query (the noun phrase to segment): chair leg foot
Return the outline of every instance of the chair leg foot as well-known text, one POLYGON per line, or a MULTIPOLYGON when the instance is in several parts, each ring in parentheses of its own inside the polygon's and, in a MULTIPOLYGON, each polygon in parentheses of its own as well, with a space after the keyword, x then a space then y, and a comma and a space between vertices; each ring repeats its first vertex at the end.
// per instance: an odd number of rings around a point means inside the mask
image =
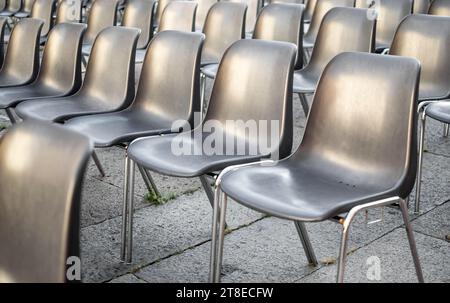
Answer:
POLYGON ((105 177, 105 173, 102 165, 101 164, 95 151, 92 152, 92 157, 96 166, 97 167, 99 172, 102 177, 105 177))
POLYGON ((309 264, 316 266, 318 265, 318 263, 314 250, 310 241, 308 233, 303 222, 295 221, 294 222, 295 226, 299 235, 304 250, 309 264))

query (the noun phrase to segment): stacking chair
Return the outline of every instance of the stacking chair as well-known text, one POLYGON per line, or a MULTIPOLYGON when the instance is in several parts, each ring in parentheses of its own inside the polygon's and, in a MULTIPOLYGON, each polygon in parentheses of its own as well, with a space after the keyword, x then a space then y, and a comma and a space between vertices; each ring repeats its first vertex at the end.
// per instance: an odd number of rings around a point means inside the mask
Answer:
POLYGON ((415 201, 415 212, 418 213, 420 200, 421 188, 422 160, 424 147, 425 127, 425 120, 427 115, 448 125, 445 115, 439 115, 441 109, 448 107, 445 103, 437 105, 432 104, 427 107, 427 105, 436 101, 450 98, 450 59, 449 55, 450 37, 450 18, 441 16, 419 15, 411 15, 404 19, 400 24, 395 35, 390 52, 390 54, 399 56, 412 57, 418 59, 421 63, 421 76, 419 90, 419 116, 421 127, 419 149, 419 160, 417 178, 415 201))
POLYGON ((12 17, 13 16, 21 10, 22 6, 22 0, 7 0, 6 3, 5 9, 0 12, 0 16, 8 17, 12 17))
POLYGON ((74 22, 76 23, 81 22, 82 16, 81 17, 82 9, 82 1, 80 0, 62 0, 58 2, 55 23, 56 24, 67 22, 74 22))
POLYGON ((21 8, 18 12, 14 14, 14 17, 18 19, 26 18, 30 16, 33 5, 35 0, 23 0, 23 4, 21 8))
MULTIPOLYGON (((324 17, 318 33, 315 45, 309 62, 303 69, 294 73, 294 77, 293 92, 298 94, 306 117, 309 111, 309 105, 305 95, 314 93, 320 76, 325 67, 331 59, 340 53, 349 51, 360 52, 372 52, 374 48, 376 21, 367 17, 367 9, 363 9, 339 7, 330 10, 324 17)), ((321 2, 319 0, 318 9, 321 2)))
POLYGON ((429 9, 430 4, 430 0, 414 0, 413 13, 416 14, 427 14, 429 9))
MULTIPOLYGON (((224 235, 224 221, 228 197, 249 208, 280 218, 302 222, 338 221, 343 227, 338 267, 337 282, 343 282, 349 230, 355 215, 363 211, 399 203, 403 217, 418 279, 422 283, 423 277, 405 200, 413 188, 416 171, 416 121, 417 100, 420 65, 416 59, 363 53, 343 53, 334 58, 325 68, 318 86, 301 145, 291 157, 265 166, 255 163, 246 167, 229 167, 217 177, 212 232, 211 263, 210 281, 220 282, 224 235)), ((130 147, 131 154, 133 143, 130 147)))
POLYGON ((217 67, 226 49, 236 41, 245 38, 245 19, 247 7, 246 4, 229 2, 218 2, 212 6, 207 16, 203 30, 206 37, 205 43, 202 54, 201 63, 202 68, 201 79, 201 113, 203 113, 206 84, 206 76, 203 72, 204 69, 213 68, 217 67))
POLYGON ((159 23, 158 32, 161 32, 167 30, 175 30, 185 32, 191 32, 195 31, 195 18, 197 7, 197 3, 193 1, 171 1, 166 7, 163 12, 159 23))
POLYGON ((156 28, 158 27, 161 20, 162 15, 167 5, 174 0, 158 0, 155 13, 155 20, 154 27, 156 28))
POLYGON ((236 2, 246 4, 247 6, 246 18, 245 25, 246 32, 250 34, 250 37, 254 29, 260 8, 260 0, 225 0, 231 2, 236 2))
POLYGON ((4 49, 5 41, 5 29, 7 25, 7 18, 3 17, 0 17, 0 68, 2 67, 4 59, 5 53, 4 49))
POLYGON ((429 9, 428 14, 432 15, 449 16, 450 16, 450 4, 448 0, 433 0, 431 4, 429 9))
POLYGON ((58 25, 50 32, 48 40, 45 46, 40 70, 36 79, 33 83, 23 86, 4 88, 0 89, 0 110, 5 108, 12 123, 16 122, 12 110, 16 105, 25 100, 67 96, 76 92, 80 87, 82 82, 81 65, 81 53, 82 37, 85 30, 85 25, 81 24, 62 23, 58 25))
POLYGON ((0 282, 68 282, 66 275, 68 257, 80 257, 79 247, 81 188, 92 146, 87 137, 59 126, 38 122, 26 122, 14 126, 0 138, 0 209, 0 241, 5 244, 0 245, 0 282))
MULTIPOLYGON (((176 135, 168 135, 160 137, 146 137, 135 140, 128 147, 126 165, 123 224, 122 229, 122 254, 127 262, 131 262, 132 247, 134 164, 162 174, 188 178, 199 177, 211 203, 213 199, 213 193, 206 175, 220 171, 230 165, 247 163, 268 157, 283 158, 289 155, 292 148, 293 126, 291 85, 296 49, 292 43, 257 40, 240 40, 232 45, 225 54, 220 64, 219 71, 213 89, 211 100, 205 118, 200 125, 193 130, 176 135), (211 126, 219 131, 214 151, 204 148, 215 134, 211 126), (236 121, 241 120, 245 125, 231 125, 225 121, 236 121), (254 122, 255 128, 250 130, 246 124, 254 122), (269 124, 265 130, 261 123, 269 124), (258 104, 258 110, 255 110, 255 99, 258 104), (269 146, 264 145, 270 137, 269 146), (182 150, 178 150, 173 146, 179 146, 182 150)), ((317 264, 314 253, 308 249, 311 247, 304 227, 300 222, 298 230, 310 263, 317 264)))
POLYGON ((52 19, 54 12, 55 4, 54 0, 35 0, 35 1, 32 8, 31 14, 31 18, 34 18, 44 20, 44 25, 41 31, 41 38, 44 42, 52 26, 52 19))
POLYGON ((5 10, 6 6, 6 0, 0 0, 0 11, 1 11, 5 10))
MULTIPOLYGON (((83 46, 83 55, 89 57, 92 45, 97 35, 104 29, 108 27, 116 25, 116 15, 118 3, 118 0, 95 0, 92 5, 90 9, 87 23, 88 25, 86 33, 84 37, 83 46)), ((83 56, 84 65, 87 63, 83 56)))
POLYGON ((314 13, 315 8, 318 0, 307 0, 306 4, 305 5, 304 22, 306 23, 310 23, 311 21, 312 16, 314 13))
POLYGON ((40 33, 44 22, 38 19, 26 18, 16 24, 11 33, 10 39, 8 44, 4 62, 0 72, 0 88, 12 86, 16 86, 28 84, 35 80, 39 69, 39 49, 40 33))
POLYGON ((211 7, 219 1, 217 0, 195 0, 198 4, 198 8, 197 8, 195 25, 196 31, 202 32, 206 18, 211 7))
MULTIPOLYGON (((200 106, 199 91, 199 74, 201 50, 204 38, 204 34, 196 33, 186 33, 175 31, 163 31, 156 35, 149 46, 142 70, 136 97, 131 106, 124 110, 115 113, 85 116, 68 120, 65 125, 90 137, 96 148, 108 147, 119 144, 126 144, 139 137, 165 134, 180 131, 172 128, 175 122, 180 120, 185 121, 189 124, 190 128, 194 127, 194 113, 199 111, 200 106), (159 68, 164 65, 164 69, 159 68)), ((144 180, 149 190, 159 194, 151 175, 146 171, 140 168, 144 180)))

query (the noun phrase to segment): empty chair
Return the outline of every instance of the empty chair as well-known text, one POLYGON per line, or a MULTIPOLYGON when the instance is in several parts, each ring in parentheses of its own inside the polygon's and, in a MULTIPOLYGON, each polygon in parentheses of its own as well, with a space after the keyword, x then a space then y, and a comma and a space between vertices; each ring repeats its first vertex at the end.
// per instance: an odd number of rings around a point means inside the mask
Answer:
POLYGON ((5 9, 0 12, 0 16, 10 17, 12 16, 21 10, 22 6, 22 0, 7 0, 6 3, 5 9))
POLYGON ((307 31, 304 36, 303 43, 303 47, 307 49, 313 47, 315 43, 319 30, 322 20, 328 11, 336 7, 354 7, 354 0, 318 0, 311 18, 311 23, 307 31))
POLYGON ((155 13, 155 24, 154 24, 156 28, 158 27, 161 19, 162 13, 163 15, 164 10, 168 4, 175 0, 158 0, 155 13))
POLYGON ((6 7, 6 0, 0 0, 0 11, 3 11, 6 7))
POLYGON ((166 7, 163 12, 161 18, 158 29, 158 32, 169 30, 174 30, 186 32, 191 32, 195 31, 195 16, 197 8, 197 3, 193 1, 171 1, 166 7))
POLYGON ((307 23, 311 22, 311 19, 313 14, 318 0, 307 0, 305 5, 304 22, 307 23))
POLYGON ((62 0, 58 2, 57 10, 55 22, 57 24, 67 22, 81 22, 82 5, 82 1, 80 0, 62 0))
POLYGON ((416 14, 427 14, 430 4, 430 0, 414 0, 413 13, 416 14))
POLYGON ((14 14, 14 17, 19 19, 29 17, 35 0, 23 0, 23 4, 22 5, 21 10, 14 14))
POLYGON ((75 94, 67 97, 25 101, 20 104, 16 107, 16 112, 18 116, 24 119, 33 119, 60 122, 76 116, 116 111, 124 109, 130 104, 134 97, 134 54, 139 33, 137 29, 121 27, 111 27, 102 31, 95 40, 92 50, 91 59, 87 67, 85 78, 80 90, 75 94), (114 63, 114 72, 111 72, 111 64, 114 63))
POLYGON ((153 15, 152 13, 154 8, 155 2, 151 0, 128 0, 124 11, 124 15, 122 21, 122 26, 127 27, 132 27, 140 29, 140 34, 137 46, 138 49, 145 49, 148 45, 153 36, 152 26, 153 24, 153 15))
POLYGON ((197 8, 195 25, 196 31, 202 31, 204 26, 205 21, 208 13, 211 7, 219 1, 217 0, 195 0, 198 4, 198 8, 197 8))
POLYGON ((449 16, 450 16, 450 2, 447 0, 433 0, 431 3, 428 13, 428 14, 432 15, 449 16))
POLYGON ((51 28, 52 24, 52 18, 54 13, 54 9, 55 5, 54 0, 35 0, 31 13, 31 18, 34 18, 44 20, 44 24, 42 29, 41 32, 41 37, 44 37, 43 38, 47 36, 51 28))
POLYGON ((367 17, 367 9, 337 7, 330 10, 324 17, 318 33, 315 45, 312 52, 310 60, 306 66, 301 70, 294 73, 294 77, 293 92, 298 94, 306 116, 309 110, 309 106, 305 95, 314 93, 320 76, 325 67, 331 59, 340 53, 349 51, 362 52, 372 52, 374 48, 375 32, 375 25, 376 21, 367 17))
POLYGON ((0 17, 0 68, 2 67, 4 59, 5 51, 4 52, 5 38, 5 29, 7 26, 7 18, 3 17, 0 17))
MULTIPOLYGON (((283 158, 289 155, 292 148, 292 95, 290 91, 296 48, 292 43, 257 40, 240 40, 232 45, 224 55, 213 89, 211 100, 205 118, 200 125, 191 131, 159 137, 146 137, 135 140, 129 146, 127 152, 126 167, 122 240, 123 240, 122 254, 127 262, 131 262, 133 205, 133 174, 135 163, 149 170, 168 175, 187 178, 200 177, 209 199, 213 201, 213 193, 205 175, 225 169, 229 165, 246 163, 268 157, 283 158), (226 121, 243 121, 243 125, 230 124, 226 121), (258 100, 258 110, 255 110, 254 100, 258 100), (210 135, 221 140, 212 142, 210 135), (218 137, 214 136, 216 130, 220 131, 218 137), (253 127, 247 125, 253 123, 253 127)), ((310 254, 312 263, 317 264, 315 258, 310 254)))
POLYGON ((80 88, 82 80, 81 69, 81 52, 82 36, 85 30, 85 25, 79 24, 64 23, 58 25, 50 32, 48 40, 45 46, 40 70, 36 79, 33 83, 23 86, 4 88, 0 90, 0 109, 6 109, 11 120, 11 122, 15 122, 14 117, 11 113, 11 109, 21 102, 29 99, 33 99, 55 97, 61 97, 75 93, 80 88))
POLYGON ((80 211, 81 186, 92 147, 87 137, 59 126, 45 123, 26 122, 14 126, 0 138, 0 219, 0 242, 9 244, 0 246, 0 282, 67 282, 67 264, 74 262, 68 257, 79 257, 80 211))
POLYGON ((247 33, 252 33, 254 29, 260 8, 260 0, 226 0, 226 1, 242 3, 247 5, 245 28, 247 33))
POLYGON ((95 0, 92 5, 90 9, 87 23, 88 27, 84 39, 83 44, 86 44, 83 48, 83 53, 85 53, 85 50, 89 48, 88 45, 91 45, 94 41, 99 32, 108 27, 116 25, 116 14, 118 2, 117 0, 95 0))
POLYGON ((34 81, 37 75, 39 68, 39 49, 40 33, 44 22, 38 19, 26 18, 17 23, 12 30, 3 65, 0 71, 0 87, 24 85, 34 81))
POLYGON ((413 188, 416 171, 416 126, 417 93, 420 65, 417 59, 361 53, 343 53, 334 58, 325 69, 318 86, 301 145, 292 156, 273 165, 262 166, 257 164, 245 167, 231 167, 221 174, 216 181, 218 189, 215 200, 212 232, 211 281, 219 282, 224 238, 224 221, 228 197, 241 204, 257 211, 284 219, 302 222, 317 222, 334 219, 338 219, 343 228, 338 268, 337 281, 343 282, 348 239, 350 226, 356 214, 371 208, 376 208, 399 203, 406 228, 418 280, 423 283, 423 277, 405 200, 413 188))
POLYGON ((419 152, 419 165, 417 177, 415 204, 415 212, 419 213, 419 205, 421 189, 422 158, 424 146, 425 126, 425 122, 426 114, 442 122, 447 123, 445 116, 439 115, 439 110, 447 104, 428 106, 424 114, 422 111, 426 105, 432 101, 450 98, 450 59, 449 55, 450 37, 450 18, 446 17, 425 15, 411 15, 404 19, 400 24, 395 35, 389 54, 417 58, 421 63, 421 74, 418 99, 420 103, 419 117, 421 122, 421 130, 419 152))

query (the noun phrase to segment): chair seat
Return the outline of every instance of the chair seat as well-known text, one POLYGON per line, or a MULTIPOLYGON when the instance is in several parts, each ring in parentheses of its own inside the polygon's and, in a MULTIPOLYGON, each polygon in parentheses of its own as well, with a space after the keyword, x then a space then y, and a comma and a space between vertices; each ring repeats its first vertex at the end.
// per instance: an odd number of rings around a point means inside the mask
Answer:
POLYGON ((296 93, 313 93, 316 89, 317 84, 319 79, 315 76, 310 73, 306 70, 299 70, 301 71, 296 71, 294 72, 293 83, 293 92, 296 93))
POLYGON ((28 78, 28 80, 21 79, 11 74, 1 73, 0 74, 0 88, 16 86, 24 85, 29 83, 30 82, 28 78))
POLYGON ((172 121, 160 117, 149 113, 143 113, 139 111, 124 110, 119 112, 113 113, 89 116, 73 118, 65 123, 66 126, 91 138, 96 147, 105 147, 112 146, 116 144, 130 142, 139 137, 157 135, 171 132, 172 121))
POLYGON ((217 64, 219 63, 217 59, 212 57, 205 54, 203 54, 201 60, 201 67, 203 67, 207 65, 213 64, 217 64))
POLYGON ((114 109, 108 108, 93 100, 87 102, 81 95, 76 95, 71 97, 46 99, 42 100, 32 100, 23 102, 16 107, 15 111, 21 118, 26 119, 40 120, 56 122, 60 122, 74 117, 83 115, 105 113, 114 111, 114 109))
POLYGON ((352 184, 332 174, 309 165, 302 165, 291 160, 284 160, 273 166, 259 166, 244 167, 226 174, 222 177, 221 189, 234 200, 255 210, 285 219, 309 222, 316 222, 326 220, 347 212, 353 207, 357 205, 398 195, 389 189, 367 184, 352 184))
POLYGON ((8 10, 5 10, 0 12, 0 16, 9 17, 13 16, 13 15, 18 12, 16 12, 8 10))
POLYGON ((425 111, 426 115, 441 122, 446 123, 450 123, 450 100, 446 101, 445 101, 433 103, 427 106, 425 111))
POLYGON ((15 13, 14 16, 14 17, 19 18, 26 18, 30 16, 30 12, 17 12, 19 13, 15 13))
POLYGON ((378 43, 377 41, 375 48, 375 52, 378 53, 382 53, 384 50, 389 48, 389 45, 384 43, 378 43))
POLYGON ((220 64, 208 64, 210 65, 206 65, 201 68, 202 73, 207 77, 213 79, 216 77, 217 72, 219 65, 220 64))
POLYGON ((191 133, 183 133, 183 135, 177 134, 168 135, 160 137, 142 138, 133 141, 128 148, 128 154, 130 158, 146 168, 162 174, 178 177, 197 177, 213 171, 219 171, 230 165, 234 165, 257 161, 267 156, 263 155, 207 155, 202 152, 198 154, 186 155, 181 156, 172 150, 173 139, 177 136, 181 136, 185 139, 183 143, 187 150, 192 151, 198 150, 202 151, 203 143, 207 135, 203 134, 202 139, 197 140, 191 139, 191 133))
POLYGON ((22 86, 16 87, 4 88, 0 90, 0 108, 4 109, 5 108, 12 107, 25 100, 30 99, 38 98, 59 96, 64 95, 64 92, 41 85, 31 84, 32 85, 22 86))

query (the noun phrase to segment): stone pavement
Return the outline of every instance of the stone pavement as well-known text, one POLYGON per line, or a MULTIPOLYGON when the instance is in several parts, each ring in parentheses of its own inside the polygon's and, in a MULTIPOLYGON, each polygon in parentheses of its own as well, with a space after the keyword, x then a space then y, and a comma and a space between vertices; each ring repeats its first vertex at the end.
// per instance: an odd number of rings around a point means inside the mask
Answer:
MULTIPOLYGON (((209 267, 210 234, 212 209, 198 179, 180 179, 153 174, 157 186, 164 195, 173 198, 163 204, 151 203, 145 200, 146 189, 140 175, 136 173, 134 245, 132 265, 121 263, 119 259, 124 153, 123 148, 98 149, 99 157, 105 168, 107 176, 102 179, 92 162, 85 178, 82 202, 81 231, 82 261, 82 280, 88 282, 206 282, 209 267)), ((336 262, 340 239, 340 225, 332 222, 306 224, 314 248, 321 265, 315 268, 308 265, 293 223, 272 217, 262 215, 230 201, 227 221, 230 229, 225 238, 223 277, 222 282, 334 282, 336 273, 336 262)), ((412 222, 426 282, 450 282, 450 243, 445 238, 450 232, 450 138, 442 138, 442 124, 429 119, 427 127, 427 152, 424 159, 423 188, 420 216, 412 216, 412 222)), ((367 273, 374 256, 380 259, 381 273, 380 282, 417 282, 400 212, 394 209, 384 209, 382 222, 369 225, 365 224, 363 216, 358 217, 352 226, 346 272, 346 282, 370 282, 367 273)), ((297 96, 295 97, 295 145, 299 145, 306 121, 297 96)), ((380 211, 370 211, 369 216, 374 219, 381 216, 380 211)), ((7 125, 4 113, 0 114, 0 126, 7 125)), ((208 96, 211 87, 208 82, 208 96)))

